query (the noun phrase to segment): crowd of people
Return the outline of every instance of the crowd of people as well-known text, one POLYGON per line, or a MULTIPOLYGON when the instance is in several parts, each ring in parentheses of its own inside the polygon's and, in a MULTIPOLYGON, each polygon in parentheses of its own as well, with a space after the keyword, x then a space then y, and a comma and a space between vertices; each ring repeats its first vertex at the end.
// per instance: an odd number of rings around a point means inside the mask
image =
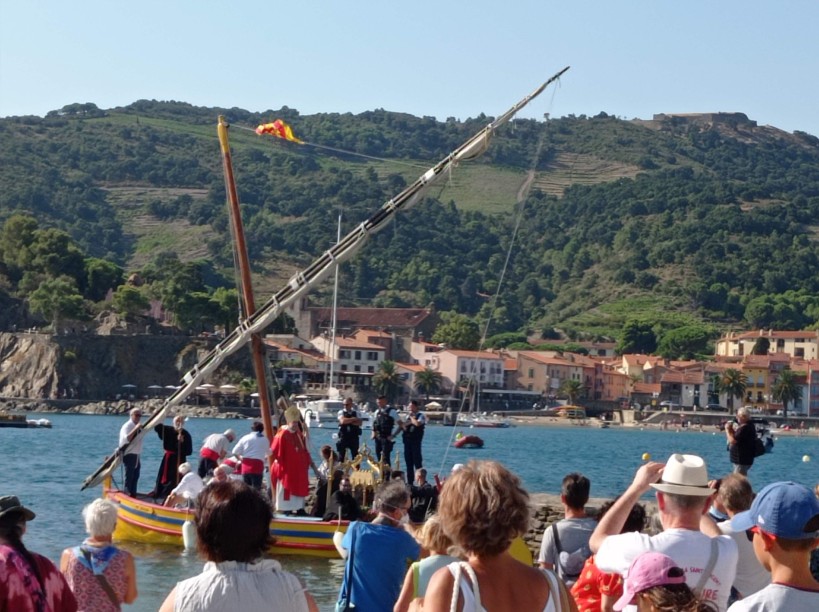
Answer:
MULTIPOLYGON (((531 525, 531 501, 518 476, 496 461, 473 461, 456 467, 440 487, 429 483, 426 469, 413 463, 405 475, 395 471, 375 491, 371 508, 364 508, 353 491, 349 474, 338 469, 346 453, 354 450, 358 415, 350 404, 339 413, 339 445, 321 448, 321 467, 312 462, 297 409, 287 411, 271 445, 257 421, 232 449, 233 430, 207 437, 200 453, 199 471, 186 460, 191 451, 181 423, 157 432, 163 440, 164 464, 179 465, 172 480, 166 465, 157 476, 157 489, 173 484, 164 503, 192 507, 199 553, 207 561, 201 574, 177 583, 160 610, 318 610, 314 598, 300 581, 265 554, 272 543, 269 525, 274 512, 303 513, 309 488, 308 469, 314 468, 326 502, 312 512, 325 520, 350 520, 347 530, 335 543, 345 563, 335 611, 394 612, 648 611, 819 611, 819 580, 811 568, 811 556, 819 547, 819 492, 793 482, 774 482, 754 492, 748 473, 753 461, 738 452, 733 473, 710 479, 705 461, 697 455, 673 453, 664 464, 646 460, 623 493, 594 513, 587 511, 592 482, 584 474, 570 473, 563 478, 560 499, 565 517, 544 529, 537 558, 524 563, 514 549, 531 525), (267 459, 276 490, 266 495, 258 477, 267 459), (654 524, 649 523, 642 497, 653 491, 657 510, 654 524)), ((88 537, 80 546, 64 550, 58 570, 49 560, 26 549, 21 538, 35 514, 13 496, 0 497, 0 597, 0 610, 117 610, 138 598, 133 558, 112 544, 117 506, 98 499, 83 510, 88 537)), ((374 435, 384 453, 399 433, 409 429, 380 401, 382 420, 374 425, 374 435)), ((132 412, 121 435, 132 436, 142 415, 132 412)), ((413 428, 424 427, 417 405, 407 418, 413 428)), ((727 435, 730 446, 742 444, 741 427, 727 435)), ((420 464, 420 446, 407 451, 420 464)))

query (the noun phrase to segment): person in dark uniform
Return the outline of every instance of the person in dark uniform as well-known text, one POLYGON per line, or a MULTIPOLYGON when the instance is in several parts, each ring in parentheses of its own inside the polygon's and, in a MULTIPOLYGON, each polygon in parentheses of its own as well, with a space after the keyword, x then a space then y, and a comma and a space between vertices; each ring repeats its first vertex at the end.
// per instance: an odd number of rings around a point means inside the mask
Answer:
POLYGON ((155 499, 164 499, 177 486, 179 478, 178 469, 181 464, 186 462, 188 457, 192 454, 192 439, 190 433, 183 427, 185 418, 181 414, 173 418, 173 427, 160 423, 155 426, 154 430, 162 441, 164 454, 159 467, 153 495, 155 499))
POLYGON ((351 455, 351 459, 355 458, 359 451, 359 444, 361 432, 362 419, 358 417, 357 411, 354 409, 353 400, 349 397, 345 399, 343 409, 339 411, 338 416, 339 428, 336 448, 341 461, 346 461, 346 451, 349 450, 351 455))
POLYGON ((419 409, 417 401, 413 399, 409 403, 409 414, 407 420, 401 424, 403 431, 402 437, 404 448, 405 469, 406 469, 408 483, 413 483, 415 479, 415 469, 421 468, 423 464, 422 457, 422 443, 426 422, 426 417, 419 409))
POLYGON ((376 459, 387 466, 391 466, 391 455, 393 448, 395 438, 400 428, 400 421, 396 410, 388 405, 385 395, 380 395, 377 399, 378 408, 373 422, 372 437, 375 441, 376 459))

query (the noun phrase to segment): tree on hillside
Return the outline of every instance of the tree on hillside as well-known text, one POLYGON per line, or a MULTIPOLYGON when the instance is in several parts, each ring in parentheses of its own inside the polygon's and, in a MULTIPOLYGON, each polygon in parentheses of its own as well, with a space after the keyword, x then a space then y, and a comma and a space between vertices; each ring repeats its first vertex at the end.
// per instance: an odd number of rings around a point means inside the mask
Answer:
POLYGON ((717 379, 717 393, 726 393, 728 400, 729 414, 734 414, 734 398, 740 399, 744 398, 748 384, 748 378, 742 371, 732 368, 728 368, 717 379))
POLYGON ((447 348, 466 350, 475 350, 479 347, 480 341, 480 332, 477 323, 473 320, 465 315, 453 312, 441 313, 442 324, 438 326, 432 338, 432 343, 445 344, 447 348))
POLYGON ((146 296, 137 288, 127 285, 120 285, 113 295, 113 306, 116 312, 125 316, 133 316, 142 314, 150 308, 150 302, 146 296))
POLYGON ((15 214, 8 218, 0 231, 0 267, 5 268, 5 273, 12 282, 16 284, 21 278, 31 259, 30 246, 34 239, 34 234, 38 227, 38 221, 29 215, 15 214))
POLYGON ((779 375, 776 380, 772 389, 772 395, 774 399, 783 403, 783 416, 787 418, 788 412, 788 403, 795 402, 802 397, 802 388, 798 381, 798 374, 790 369, 784 369, 779 375))
POLYGON ((385 395, 390 403, 394 400, 400 385, 400 376, 397 371, 396 362, 389 360, 384 360, 379 364, 378 369, 373 378, 373 384, 380 394, 385 395))
POLYGON ((66 318, 79 318, 84 316, 84 300, 77 290, 74 280, 67 277, 61 277, 54 279, 44 280, 36 290, 29 295, 29 305, 32 312, 39 314, 48 319, 51 323, 52 329, 55 334, 59 334, 61 321, 66 318))
POLYGON ((769 351, 770 347, 770 340, 765 337, 759 337, 755 342, 751 352, 751 354, 756 355, 767 355, 769 351))
POLYGON ((624 324, 621 335, 616 347, 617 353, 622 355, 627 354, 653 354, 657 349, 657 339, 653 328, 653 324, 645 320, 639 319, 630 319, 624 324))
POLYGON ((425 394, 426 401, 429 401, 429 397, 431 393, 435 393, 439 391, 442 380, 442 374, 428 367, 415 375, 415 386, 418 391, 425 394))
POLYGON ((665 331, 658 344, 657 350, 659 354, 666 358, 673 359, 694 359, 699 355, 709 353, 708 344, 713 334, 711 327, 703 325, 689 325, 665 331))
POLYGON ((95 258, 87 258, 84 263, 85 273, 85 295, 88 299, 96 302, 104 299, 109 290, 114 290, 122 284, 124 271, 120 266, 106 260, 95 258))

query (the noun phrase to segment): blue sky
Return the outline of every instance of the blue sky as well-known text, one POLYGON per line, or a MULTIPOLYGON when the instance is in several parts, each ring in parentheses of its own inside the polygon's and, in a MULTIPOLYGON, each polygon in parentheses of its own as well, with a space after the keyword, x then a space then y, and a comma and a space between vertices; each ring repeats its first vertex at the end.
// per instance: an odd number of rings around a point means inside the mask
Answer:
POLYGON ((819 3, 814 0, 695 0, 575 1, 525 0, 451 0, 400 2, 361 0, 302 0, 284 4, 272 1, 144 0, 132 3, 96 0, 0 0, 0 116, 42 114, 74 102, 92 102, 105 109, 142 99, 177 100, 200 106, 238 107, 257 112, 287 106, 305 114, 321 112, 359 112, 378 108, 440 118, 497 115, 563 66, 573 66, 556 89, 544 95, 521 115, 533 117, 606 113, 625 118, 650 118, 654 113, 740 111, 762 124, 819 135, 819 3))

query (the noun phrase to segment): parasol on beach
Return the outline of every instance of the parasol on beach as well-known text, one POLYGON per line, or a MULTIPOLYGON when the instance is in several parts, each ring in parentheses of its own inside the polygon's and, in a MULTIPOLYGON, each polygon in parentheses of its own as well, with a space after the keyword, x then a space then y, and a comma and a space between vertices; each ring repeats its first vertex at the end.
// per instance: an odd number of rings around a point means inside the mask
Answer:
POLYGON ((425 406, 425 408, 435 410, 441 409, 442 405, 438 402, 432 401, 433 402, 428 402, 425 406))

